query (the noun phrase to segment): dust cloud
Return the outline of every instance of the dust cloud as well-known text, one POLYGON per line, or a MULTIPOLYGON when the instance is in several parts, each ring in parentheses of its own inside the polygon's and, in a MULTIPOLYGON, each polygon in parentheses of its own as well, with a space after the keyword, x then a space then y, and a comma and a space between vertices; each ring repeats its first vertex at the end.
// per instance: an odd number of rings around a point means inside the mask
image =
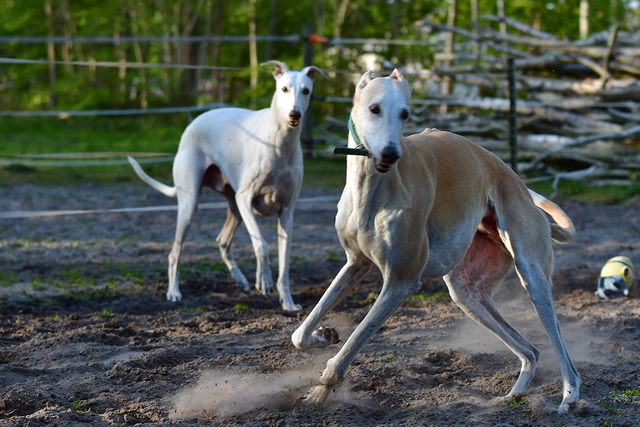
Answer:
MULTIPOLYGON (((195 386, 181 391, 173 399, 173 405, 169 417, 173 419, 191 419, 201 417, 225 418, 246 413, 264 407, 285 411, 290 411, 302 404, 301 399, 311 387, 317 384, 328 359, 336 354, 356 326, 352 315, 345 313, 332 313, 321 323, 326 326, 335 327, 340 334, 341 342, 337 345, 322 349, 312 349, 294 363, 290 370, 265 374, 259 374, 254 371, 233 372, 231 368, 204 372, 195 386)), ((348 390, 348 382, 344 381, 331 395, 331 404, 338 404, 342 401, 354 402, 354 396, 348 390)))

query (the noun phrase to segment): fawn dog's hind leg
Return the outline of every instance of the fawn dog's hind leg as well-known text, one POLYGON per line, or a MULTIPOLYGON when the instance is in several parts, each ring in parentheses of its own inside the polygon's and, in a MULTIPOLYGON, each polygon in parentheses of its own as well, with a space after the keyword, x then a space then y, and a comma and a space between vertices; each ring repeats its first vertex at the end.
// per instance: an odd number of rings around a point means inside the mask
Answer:
POLYGON ((500 242, 495 240, 496 234, 488 234, 478 231, 463 261, 450 273, 444 278, 452 298, 461 309, 475 321, 486 328, 503 341, 506 346, 521 360, 521 370, 518 379, 510 392, 506 396, 496 399, 504 402, 514 396, 523 394, 534 375, 540 351, 530 343, 503 318, 497 310, 492 299, 492 293, 495 287, 500 284, 513 265, 513 259, 500 242))

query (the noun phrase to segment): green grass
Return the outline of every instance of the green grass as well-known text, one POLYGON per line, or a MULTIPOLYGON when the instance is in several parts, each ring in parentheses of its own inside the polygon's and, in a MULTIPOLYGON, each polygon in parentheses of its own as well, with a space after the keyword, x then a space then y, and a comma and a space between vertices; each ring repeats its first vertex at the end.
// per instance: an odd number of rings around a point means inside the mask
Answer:
POLYGON ((86 401, 77 401, 79 402, 73 401, 73 409, 74 411, 83 412, 88 412, 92 409, 90 407, 86 407, 87 402, 86 401))
MULTIPOLYGON (((0 118, 0 128, 4 130, 0 136, 0 155, 94 152, 158 152, 175 153, 182 133, 188 122, 185 114, 169 115, 126 117, 74 117, 63 120, 57 118, 27 117, 0 118)), ((21 183, 64 185, 91 182, 100 184, 119 183, 141 183, 129 165, 109 166, 24 166, 17 163, 0 166, 0 187, 21 183)), ((305 162, 304 186, 312 188, 340 188, 344 185, 346 173, 346 162, 344 156, 328 157, 324 155, 305 162)), ((142 165, 146 172, 162 182, 171 183, 172 162, 159 162, 142 165)), ((319 151, 327 147, 318 146, 319 151)))
MULTIPOLYGON (((600 203, 615 204, 624 202, 636 196, 640 195, 640 181, 635 181, 632 185, 626 186, 615 185, 605 186, 590 186, 589 182, 561 180, 558 186, 558 194, 554 197, 554 201, 565 199, 571 199, 579 202, 592 203, 600 203)), ((532 183, 528 187, 546 197, 552 193, 551 180, 546 182, 532 183)))
POLYGON ((448 291, 440 291, 432 295, 421 293, 411 295, 406 299, 409 300, 417 301, 422 300, 435 300, 447 298, 449 295, 448 291))
POLYGON ((241 312, 241 311, 245 311, 249 310, 249 309, 248 305, 239 303, 235 305, 234 305, 233 309, 235 310, 235 314, 237 314, 241 312))
MULTIPOLYGON (((164 116, 152 117, 99 117, 93 118, 79 117, 63 120, 55 118, 0 118, 0 126, 3 130, 0 140, 0 155, 90 152, 142 151, 175 153, 181 134, 188 122, 184 114, 171 117, 164 116)), ((98 183, 129 182, 138 180, 129 165, 115 166, 71 166, 67 167, 21 166, 16 164, 0 166, 0 185, 9 185, 21 182, 30 183, 73 184, 86 181, 98 183)), ((168 180, 171 176, 171 162, 146 164, 145 169, 159 179, 168 180)))
MULTIPOLYGON (((186 115, 182 114, 122 117, 74 117, 67 119, 36 117, 14 117, 0 118, 0 155, 93 152, 141 151, 175 153, 182 133, 188 122, 186 115)), ((21 183, 31 183, 56 185, 75 184, 82 182, 91 182, 99 184, 126 183, 142 184, 129 165, 113 166, 70 166, 66 167, 24 166, 17 164, 0 166, 0 187, 21 183)), ((560 180, 558 194, 553 200, 571 199, 582 202, 620 203, 640 195, 640 181, 632 174, 633 184, 629 186, 614 186, 598 187, 590 186, 588 182, 560 180)), ((326 154, 327 145, 318 144, 313 148, 323 153, 310 160, 305 160, 304 187, 311 188, 337 189, 344 187, 346 172, 346 160, 344 156, 326 154)), ((157 179, 171 185, 172 162, 144 164, 145 171, 157 179)), ((552 194, 551 181, 530 184, 531 188, 545 196, 552 194)))

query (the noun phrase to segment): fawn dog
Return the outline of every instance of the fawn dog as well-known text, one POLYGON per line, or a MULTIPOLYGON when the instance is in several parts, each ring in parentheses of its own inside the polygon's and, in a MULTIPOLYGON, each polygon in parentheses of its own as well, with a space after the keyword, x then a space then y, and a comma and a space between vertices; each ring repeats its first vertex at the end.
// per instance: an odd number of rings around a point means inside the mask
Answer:
POLYGON ((289 260, 294 209, 300 192, 303 174, 303 161, 300 143, 301 128, 299 124, 308 106, 316 74, 328 78, 319 68, 311 66, 299 71, 290 71, 283 62, 269 61, 261 65, 275 65, 276 90, 270 108, 254 111, 241 108, 224 108, 209 111, 199 116, 187 127, 182 135, 173 166, 174 187, 170 187, 148 176, 133 158, 129 160, 138 176, 149 185, 166 195, 178 198, 178 215, 174 243, 169 256, 167 300, 178 301, 182 298, 178 282, 178 263, 182 246, 197 207, 203 185, 208 186, 225 196, 229 204, 226 221, 217 239, 223 260, 237 283, 246 293, 250 290, 248 282, 235 261, 230 246, 235 230, 244 221, 250 236, 257 260, 256 289, 266 295, 272 291, 272 281, 267 244, 260 232, 254 213, 266 216, 278 214, 279 277, 276 285, 283 310, 301 310, 300 305, 294 303, 290 294, 289 275, 289 260))
POLYGON ((363 346, 410 294, 419 289, 421 273, 431 278, 443 277, 452 298, 464 312, 499 338, 521 360, 521 371, 515 384, 507 395, 495 400, 505 401, 524 393, 535 372, 540 352, 498 314, 491 295, 515 263, 515 269, 537 312, 559 359, 563 383, 563 399, 557 411, 564 413, 579 399, 580 377, 570 357, 559 327, 551 292, 553 261, 551 239, 566 243, 573 237, 575 229, 570 219, 558 206, 528 189, 514 172, 497 157, 464 137, 434 129, 404 138, 401 131, 410 113, 410 89, 402 74, 395 70, 389 77, 383 78, 370 72, 363 75, 357 85, 350 122, 349 147, 363 148, 368 156, 347 156, 347 180, 338 208, 335 225, 348 260, 313 310, 292 336, 292 342, 299 349, 322 348, 340 341, 334 328, 316 328, 326 313, 358 283, 375 264, 381 271, 383 278, 382 290, 369 312, 336 355, 329 360, 318 384, 304 398, 309 405, 324 402, 333 386, 341 381, 348 367, 363 346), (550 223, 542 210, 550 214, 557 223, 550 223))

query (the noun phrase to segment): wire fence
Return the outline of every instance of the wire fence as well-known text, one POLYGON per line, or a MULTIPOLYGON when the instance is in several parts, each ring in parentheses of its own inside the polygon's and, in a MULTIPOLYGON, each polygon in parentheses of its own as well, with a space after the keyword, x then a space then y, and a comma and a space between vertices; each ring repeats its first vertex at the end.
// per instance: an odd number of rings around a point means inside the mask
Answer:
MULTIPOLYGON (((78 37, 56 36, 0 36, 0 44, 109 44, 132 43, 187 43, 210 42, 230 43, 267 42, 304 43, 306 47, 318 42, 330 45, 364 45, 437 46, 443 44, 441 39, 412 40, 365 38, 343 38, 323 39, 313 34, 308 36, 293 33, 292 35, 244 36, 190 36, 186 37, 162 36, 100 36, 78 37)), ((81 153, 34 155, 0 155, 0 166, 13 165, 17 164, 34 167, 71 166, 111 166, 128 164, 127 160, 121 157, 131 154, 141 158, 140 163, 155 163, 173 161, 173 154, 166 153, 156 156, 145 156, 140 153, 122 153, 81 153)), ((120 116, 201 112, 224 107, 239 106, 223 103, 209 103, 201 105, 178 107, 98 110, 0 111, 0 117, 54 117, 65 119, 72 117, 103 116, 120 116)), ((247 72, 256 71, 250 67, 238 67, 168 63, 127 62, 123 61, 70 61, 30 59, 0 57, 0 64, 45 65, 62 65, 111 68, 175 69, 212 70, 227 72, 247 72)), ((313 94, 313 99, 320 102, 339 103, 352 103, 352 97, 324 97, 313 94)), ((430 70, 406 69, 402 74, 424 78, 437 78, 430 70)), ((361 74, 362 70, 348 69, 324 69, 325 74, 361 74)), ((331 149, 314 150, 309 145, 303 151, 307 154, 329 154, 331 149)), ((433 101, 430 105, 442 104, 443 100, 433 101)), ((261 67, 259 71, 267 72, 267 68, 261 67)), ((455 100, 446 101, 455 106, 455 100)))
MULTIPOLYGON (((281 42, 298 43, 304 41, 305 37, 299 34, 290 35, 238 36, 223 35, 217 36, 213 35, 209 36, 139 36, 135 37, 129 36, 104 36, 82 37, 52 36, 0 36, 0 43, 9 44, 42 44, 46 43, 65 44, 106 44, 135 43, 139 42, 146 43, 186 43, 209 42, 229 42, 244 43, 253 41, 260 42, 281 42)), ((437 46, 444 43, 438 40, 411 40, 368 38, 333 38, 327 39, 322 43, 333 45, 360 44, 396 45, 413 46, 437 46)))

